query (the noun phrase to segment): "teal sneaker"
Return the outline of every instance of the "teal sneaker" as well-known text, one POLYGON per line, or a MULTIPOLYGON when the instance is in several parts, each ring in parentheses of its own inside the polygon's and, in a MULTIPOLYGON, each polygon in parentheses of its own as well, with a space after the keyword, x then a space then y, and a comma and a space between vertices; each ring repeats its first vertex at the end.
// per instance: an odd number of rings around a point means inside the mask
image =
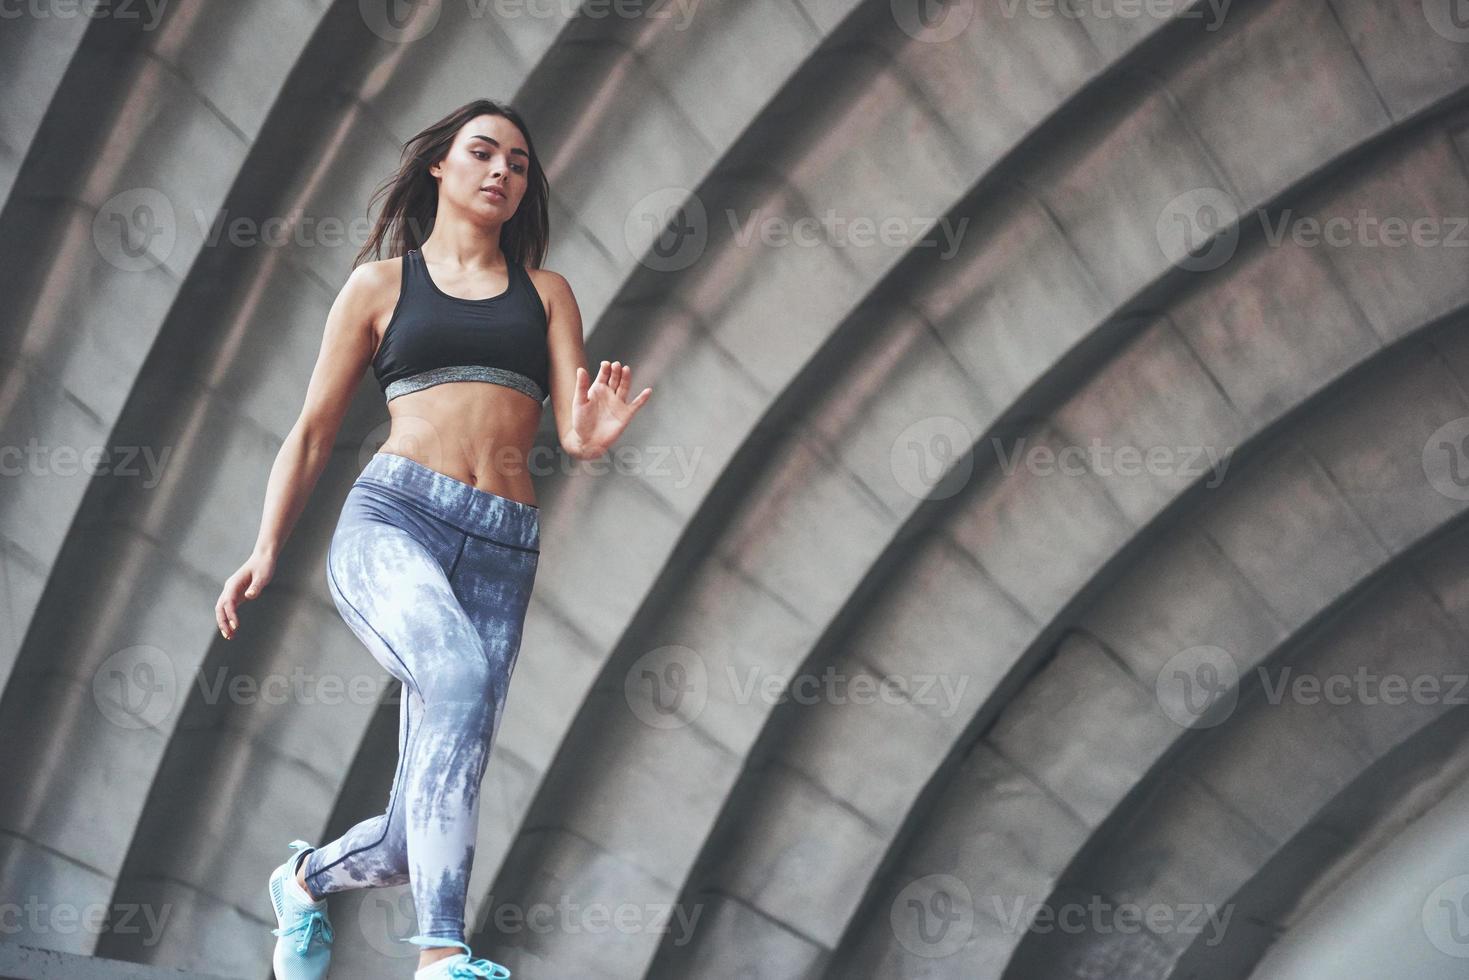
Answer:
POLYGON ((511 973, 509 969, 486 959, 471 959, 471 948, 464 943, 423 936, 414 936, 404 941, 426 946, 443 946, 449 944, 461 947, 465 952, 443 958, 414 973, 414 980, 476 980, 483 977, 492 980, 509 980, 511 973))
POLYGON ((300 863, 310 851, 316 849, 303 840, 294 840, 288 846, 298 850, 272 872, 269 883, 270 898, 278 923, 272 933, 278 937, 273 956, 273 966, 277 980, 323 980, 328 973, 333 933, 327 913, 326 898, 312 902, 294 879, 300 863))

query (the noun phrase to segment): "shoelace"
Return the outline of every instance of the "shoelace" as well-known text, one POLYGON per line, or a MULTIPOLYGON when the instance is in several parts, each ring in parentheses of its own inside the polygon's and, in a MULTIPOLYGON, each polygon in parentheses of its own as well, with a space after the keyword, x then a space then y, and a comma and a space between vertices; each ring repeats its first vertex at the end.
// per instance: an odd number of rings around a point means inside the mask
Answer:
POLYGON ((290 927, 272 930, 273 934, 279 936, 300 932, 302 934, 296 946, 296 952, 301 955, 305 955, 309 949, 313 936, 319 936, 324 943, 329 944, 333 942, 334 936, 330 924, 321 910, 312 910, 302 914, 290 927))
POLYGON ((450 967, 449 976, 453 980, 475 980, 475 978, 491 978, 491 980, 510 980, 511 972, 505 967, 486 959, 475 959, 457 963, 450 967))

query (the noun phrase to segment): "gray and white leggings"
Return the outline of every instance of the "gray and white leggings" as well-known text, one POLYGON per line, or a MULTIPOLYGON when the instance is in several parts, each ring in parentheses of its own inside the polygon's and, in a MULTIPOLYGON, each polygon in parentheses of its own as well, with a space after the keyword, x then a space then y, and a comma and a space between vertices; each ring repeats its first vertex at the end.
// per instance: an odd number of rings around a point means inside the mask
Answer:
POLYGON ((378 662, 402 683, 397 769, 385 812, 357 824, 341 837, 306 854, 305 877, 314 895, 410 882, 421 938, 464 943, 465 905, 477 834, 480 786, 505 705, 509 682, 517 658, 539 557, 539 508, 482 490, 400 455, 378 451, 349 490, 328 551, 328 588, 340 613, 378 662))

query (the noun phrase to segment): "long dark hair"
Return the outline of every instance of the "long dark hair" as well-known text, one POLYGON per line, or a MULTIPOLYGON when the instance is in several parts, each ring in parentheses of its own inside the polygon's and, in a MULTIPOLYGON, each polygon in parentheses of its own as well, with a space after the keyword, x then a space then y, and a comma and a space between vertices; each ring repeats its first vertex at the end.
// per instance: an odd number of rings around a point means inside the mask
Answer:
POLYGON ((502 225, 500 246, 508 261, 538 269, 544 261, 549 242, 549 185, 527 126, 516 109, 489 99, 477 99, 459 108, 416 134, 403 146, 401 167, 374 192, 368 207, 386 194, 386 201, 365 244, 353 262, 353 268, 370 258, 381 258, 385 242, 391 259, 419 247, 432 231, 438 204, 438 183, 427 169, 447 155, 459 130, 472 119, 486 114, 503 116, 520 129, 530 155, 527 171, 527 189, 513 217, 502 225))

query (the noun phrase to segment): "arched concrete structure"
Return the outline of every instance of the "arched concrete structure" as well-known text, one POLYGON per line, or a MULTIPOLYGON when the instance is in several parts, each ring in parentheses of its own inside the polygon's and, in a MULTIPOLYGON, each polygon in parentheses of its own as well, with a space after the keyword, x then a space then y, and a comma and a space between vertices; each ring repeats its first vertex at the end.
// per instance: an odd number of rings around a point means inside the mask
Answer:
MULTIPOLYGON (((16 97, 0 119, 1 445, 47 450, 1 497, 0 895, 171 910, 155 933, 37 928, 0 940, 232 976, 266 974, 271 942, 261 879, 291 837, 323 838, 379 808, 395 761, 394 693, 331 607, 321 567, 341 496, 384 432, 380 393, 366 377, 335 454, 248 629, 226 644, 210 624, 219 584, 249 551, 269 463, 296 416, 326 311, 356 254, 321 219, 357 220, 404 139, 442 111, 478 95, 510 97, 533 123, 554 190, 551 266, 576 286, 591 358, 625 358, 658 393, 626 444, 640 455, 623 472, 549 471, 538 477, 544 559, 501 737, 487 774, 471 906, 475 945, 526 977, 1243 976, 1291 929, 1351 930, 1353 905, 1331 891, 1452 794, 1453 706, 1261 704, 1255 667, 1387 665, 1429 676, 1463 669, 1457 420, 1469 417, 1469 250, 1441 240, 1385 247, 1350 218, 1425 219, 1443 238, 1469 210, 1465 125, 1469 38, 1430 0, 1250 0, 1155 9, 977 0, 927 8, 906 0, 740 0, 635 13, 428 2, 404 22, 358 0, 250 4, 205 1, 163 8, 160 19, 21 17, 0 33, 0 69, 16 97), (1232 902, 1271 929, 1237 927, 1213 946, 1184 931, 1056 933, 1019 929, 995 909, 1095 898, 1165 907, 1232 902), (1221 650, 1244 678, 1216 725, 1179 724, 1185 692, 1159 673, 1195 649, 1221 650), (297 672, 364 683, 369 695, 329 702, 231 694, 231 680, 281 680, 297 672), (1025 451, 1163 450, 1163 463, 1126 474, 1100 458, 1074 476, 1025 451), (57 451, 138 447, 137 472, 79 472, 57 451), (831 216, 901 230, 866 242, 847 224, 786 241, 789 222, 831 216), (153 701, 109 702, 142 665, 157 688, 153 701), (283 217, 287 240, 263 244, 229 227, 283 217), (501 914, 560 908, 547 929, 515 928, 501 914), (1417 802, 1389 812, 1363 803, 1388 785, 1417 802), (1344 240, 1311 241, 1309 222, 1335 218, 1344 240), (616 589, 584 557, 618 555, 616 589)), ((407 889, 334 898, 339 970, 361 977, 406 975, 407 889)))

